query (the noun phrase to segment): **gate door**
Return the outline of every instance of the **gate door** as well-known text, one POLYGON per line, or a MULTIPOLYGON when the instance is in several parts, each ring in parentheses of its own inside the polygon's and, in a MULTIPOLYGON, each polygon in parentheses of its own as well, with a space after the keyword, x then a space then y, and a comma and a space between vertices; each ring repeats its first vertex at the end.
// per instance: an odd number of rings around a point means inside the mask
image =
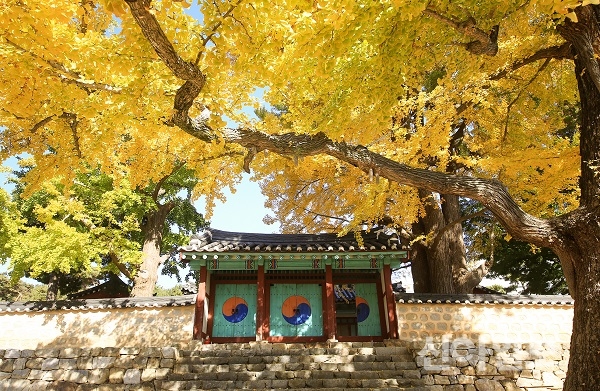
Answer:
POLYGON ((322 287, 318 284, 275 284, 270 286, 270 336, 296 337, 315 336, 323 336, 323 328, 322 287))
POLYGON ((217 284, 215 288, 215 298, 212 337, 255 337, 256 333, 257 284, 217 284))
POLYGON ((356 304, 358 331, 358 336, 381 336, 381 325, 376 284, 374 283, 355 283, 356 304))

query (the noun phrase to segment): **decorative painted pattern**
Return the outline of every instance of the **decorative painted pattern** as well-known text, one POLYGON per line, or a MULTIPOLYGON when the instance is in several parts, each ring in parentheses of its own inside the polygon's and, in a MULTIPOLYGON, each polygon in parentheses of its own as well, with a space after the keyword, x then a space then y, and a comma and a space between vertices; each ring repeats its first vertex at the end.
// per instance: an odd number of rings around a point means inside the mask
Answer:
POLYGON ((370 308, 368 303, 364 298, 360 297, 356 297, 356 303, 357 321, 360 323, 365 321, 369 316, 370 312, 370 308))
POLYGON ((256 331, 257 284, 217 284, 215 288, 214 311, 212 334, 213 337, 255 337, 256 331))
POLYGON ((244 299, 240 297, 235 296, 226 300, 222 307, 222 313, 225 320, 231 323, 238 323, 242 321, 248 314, 248 304, 244 299))
POLYGON ((318 284, 274 284, 270 286, 270 329, 270 336, 275 337, 283 336, 288 337, 323 336, 323 317, 322 294, 322 286, 318 284))
POLYGON ((288 297, 283 303, 282 308, 282 314, 284 318, 289 324, 294 325, 299 325, 304 323, 310 318, 311 314, 311 307, 309 301, 305 297, 297 295, 288 297))

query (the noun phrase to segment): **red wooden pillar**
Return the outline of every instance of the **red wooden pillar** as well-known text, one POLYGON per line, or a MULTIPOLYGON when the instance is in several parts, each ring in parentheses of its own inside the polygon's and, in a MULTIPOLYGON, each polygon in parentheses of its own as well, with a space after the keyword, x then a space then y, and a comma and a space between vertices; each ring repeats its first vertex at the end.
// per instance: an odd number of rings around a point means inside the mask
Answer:
POLYGON ((326 294, 325 325, 326 335, 329 340, 335 339, 337 332, 336 327, 335 300, 333 279, 332 266, 331 264, 326 264, 325 274, 326 284, 326 294))
POLYGON ((261 341, 268 337, 266 334, 268 331, 267 319, 268 317, 266 312, 265 281, 264 265, 258 265, 257 286, 257 304, 256 323, 257 327, 256 340, 261 341))
POLYGON ((393 291, 391 277, 391 268, 389 264, 384 264, 383 268, 384 278, 384 285, 387 308, 387 313, 389 324, 389 329, 388 338, 393 339, 398 339, 398 322, 396 310, 395 296, 393 291))
POLYGON ((205 337, 203 330, 203 324, 207 315, 205 310, 206 306, 206 292, 207 270, 207 266, 201 266, 200 271, 200 279, 196 298, 195 309, 194 321, 193 334, 193 339, 197 340, 205 337))

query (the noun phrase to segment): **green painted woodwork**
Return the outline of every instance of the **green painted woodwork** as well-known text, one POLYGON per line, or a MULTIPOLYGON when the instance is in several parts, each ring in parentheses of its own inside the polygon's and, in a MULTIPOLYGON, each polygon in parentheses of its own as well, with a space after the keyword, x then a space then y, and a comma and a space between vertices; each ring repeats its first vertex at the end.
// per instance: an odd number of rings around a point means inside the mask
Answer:
POLYGON ((374 283, 359 283, 354 284, 356 296, 364 299, 369 304, 369 316, 363 321, 358 323, 358 336, 381 336, 381 327, 379 305, 376 284, 374 283))
POLYGON ((268 259, 264 262, 267 270, 322 270, 326 267, 323 261, 317 257, 305 256, 307 255, 300 256, 296 255, 296 259, 291 259, 284 256, 272 257, 272 259, 268 259))
MULTIPOLYGON (((217 284, 215 288, 215 301, 214 308, 212 337, 255 337, 256 333, 257 288, 257 284, 217 284), (223 307, 226 301, 233 297, 240 297, 247 303, 248 311, 246 317, 242 320, 236 323, 232 323, 226 319, 223 313, 223 307)), ((232 310, 227 307, 226 311, 232 310)))
POLYGON ((309 270, 324 269, 326 264, 331 264, 334 269, 381 269, 384 264, 388 264, 393 268, 398 268, 408 257, 407 251, 397 251, 395 252, 358 252, 350 253, 346 252, 316 253, 282 253, 278 252, 272 253, 206 253, 184 252, 181 257, 190 263, 191 270, 199 270, 201 266, 207 266, 208 270, 256 270, 259 265, 264 265, 266 270, 309 270))
POLYGON ((275 284, 270 286, 270 336, 298 337, 309 336, 323 336, 323 330, 322 287, 318 284, 275 284), (286 321, 282 313, 282 308, 285 300, 292 296, 302 296, 309 302, 311 310, 311 315, 306 322, 296 325, 291 324, 286 321))

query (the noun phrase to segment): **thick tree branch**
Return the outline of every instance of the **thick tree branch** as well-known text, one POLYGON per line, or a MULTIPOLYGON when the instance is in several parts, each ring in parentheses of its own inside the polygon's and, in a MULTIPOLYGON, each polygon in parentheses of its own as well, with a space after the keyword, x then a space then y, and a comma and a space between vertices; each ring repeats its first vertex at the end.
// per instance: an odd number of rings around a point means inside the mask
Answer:
POLYGON ((135 279, 123 263, 121 263, 119 257, 115 253, 111 251, 109 254, 111 261, 118 269, 124 275, 130 280, 131 280, 135 279))
POLYGON ((466 50, 473 54, 480 55, 482 54, 491 56, 495 56, 498 51, 498 46, 497 42, 499 29, 498 25, 494 26, 490 32, 488 33, 478 28, 476 20, 471 16, 467 20, 460 22, 455 21, 445 16, 440 14, 432 8, 427 8, 422 12, 426 15, 438 20, 470 38, 475 40, 465 44, 466 50))
POLYGON ((444 194, 452 194, 477 200, 494 214, 512 236, 539 246, 556 247, 557 236, 554 220, 544 220, 528 214, 521 209, 499 181, 447 174, 408 166, 372 152, 362 145, 353 145, 332 140, 323 133, 313 135, 289 133, 278 135, 272 135, 246 128, 231 129, 227 128, 217 133, 202 120, 193 120, 187 112, 202 89, 205 77, 195 65, 181 60, 161 29, 157 21, 149 11, 149 0, 127 0, 137 22, 159 56, 176 76, 186 80, 178 92, 175 101, 175 113, 172 118, 171 123, 201 141, 210 142, 221 138, 224 142, 238 144, 251 151, 243 165, 248 169, 253 154, 263 150, 268 150, 281 155, 304 157, 324 154, 334 157, 360 169, 365 173, 376 172, 382 177, 395 182, 410 186, 444 194))
POLYGON ((490 80, 499 80, 503 78, 508 74, 524 66, 543 59, 573 59, 573 55, 571 49, 571 44, 567 42, 559 46, 554 46, 541 49, 529 56, 521 60, 516 62, 509 67, 498 72, 490 76, 490 80))
POLYGON ((193 63, 185 61, 178 55, 173 46, 160 26, 155 16, 150 12, 151 4, 151 0, 125 0, 130 7, 133 17, 141 28, 142 32, 157 54, 160 58, 176 77, 188 81, 192 81, 197 84, 197 88, 201 89, 205 81, 205 76, 201 71, 198 66, 193 63))
POLYGON ((597 89, 600 91, 600 9, 599 6, 588 5, 575 8, 575 13, 579 21, 575 22, 567 18, 557 29, 561 36, 575 47, 585 67, 585 70, 590 76, 597 89))

